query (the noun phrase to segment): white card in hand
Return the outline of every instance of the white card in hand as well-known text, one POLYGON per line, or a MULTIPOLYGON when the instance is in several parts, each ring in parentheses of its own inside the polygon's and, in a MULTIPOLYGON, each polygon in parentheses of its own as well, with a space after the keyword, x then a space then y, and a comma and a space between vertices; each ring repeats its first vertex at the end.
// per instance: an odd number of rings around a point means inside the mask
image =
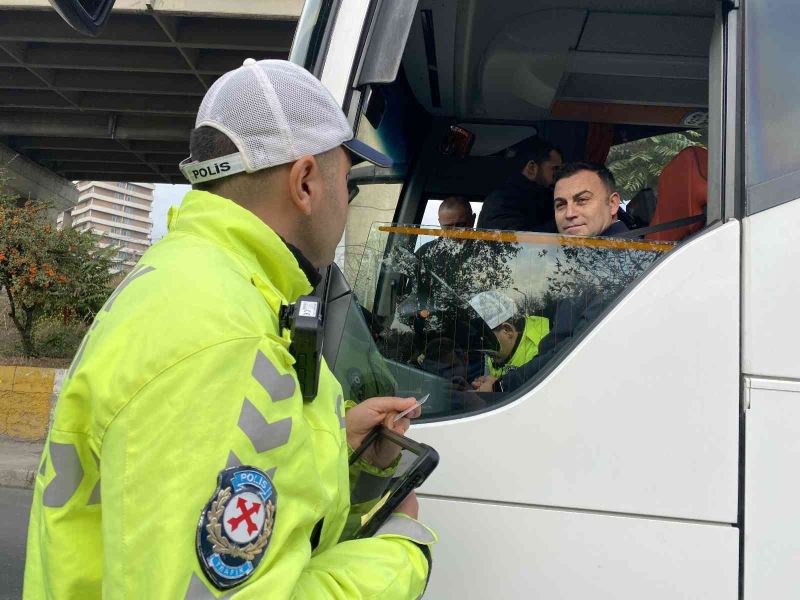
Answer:
POLYGON ((430 393, 424 396, 414 404, 414 405, 400 413, 394 418, 392 422, 395 423, 400 419, 404 417, 410 413, 418 407, 422 405, 429 399, 430 393))

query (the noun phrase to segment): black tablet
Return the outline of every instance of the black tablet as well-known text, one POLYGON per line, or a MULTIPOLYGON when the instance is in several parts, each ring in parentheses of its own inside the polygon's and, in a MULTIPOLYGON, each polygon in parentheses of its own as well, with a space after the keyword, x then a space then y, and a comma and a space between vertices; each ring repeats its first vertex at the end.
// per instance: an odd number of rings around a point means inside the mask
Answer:
POLYGON ((350 458, 350 464, 354 463, 370 445, 377 443, 395 445, 400 454, 400 461, 396 470, 389 482, 387 489, 373 509, 363 516, 361 525, 352 538, 357 539, 371 537, 404 500, 408 494, 423 483, 438 464, 439 456, 436 450, 425 444, 419 443, 382 426, 378 426, 369 433, 361 446, 350 458))

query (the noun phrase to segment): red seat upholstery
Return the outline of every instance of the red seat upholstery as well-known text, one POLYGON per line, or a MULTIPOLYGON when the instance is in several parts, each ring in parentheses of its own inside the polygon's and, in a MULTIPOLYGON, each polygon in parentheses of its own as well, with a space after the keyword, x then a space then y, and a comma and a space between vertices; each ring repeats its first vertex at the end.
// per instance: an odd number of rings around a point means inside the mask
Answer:
MULTIPOLYGON (((708 197, 708 152, 705 148, 694 146, 686 148, 677 154, 663 170, 659 178, 656 209, 649 226, 662 224, 696 215, 702 215, 706 206, 708 197)), ((646 239, 656 241, 678 241, 703 228, 703 222, 645 235, 646 239)))

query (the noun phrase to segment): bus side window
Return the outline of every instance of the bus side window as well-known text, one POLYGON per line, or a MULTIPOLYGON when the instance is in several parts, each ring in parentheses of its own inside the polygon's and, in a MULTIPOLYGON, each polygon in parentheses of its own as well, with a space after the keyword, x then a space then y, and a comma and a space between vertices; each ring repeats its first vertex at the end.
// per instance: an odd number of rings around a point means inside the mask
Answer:
POLYGON ((746 138, 745 175, 747 190, 746 214, 750 215, 796 199, 800 185, 800 147, 797 143, 797 133, 800 129, 800 113, 797 109, 797 100, 800 95, 800 78, 788 57, 796 56, 800 50, 796 29, 800 16, 800 4, 789 0, 776 0, 772 2, 752 2, 747 4, 746 19, 747 42, 745 49, 745 134, 746 138))

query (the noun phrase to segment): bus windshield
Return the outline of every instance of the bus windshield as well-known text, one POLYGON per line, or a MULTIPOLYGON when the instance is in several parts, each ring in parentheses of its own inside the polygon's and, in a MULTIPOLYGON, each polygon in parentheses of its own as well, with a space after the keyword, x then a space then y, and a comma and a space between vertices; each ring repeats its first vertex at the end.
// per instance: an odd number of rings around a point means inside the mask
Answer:
POLYGON ((427 228, 376 223, 371 229, 353 287, 356 303, 348 314, 343 343, 352 347, 340 349, 334 370, 353 400, 364 394, 431 395, 422 415, 429 418, 446 417, 491 407, 510 398, 543 373, 551 358, 571 345, 629 285, 675 245, 670 243, 529 233, 427 228), (374 389, 355 389, 351 382, 367 385, 364 373, 372 372, 374 389), (356 364, 367 359, 369 365, 356 364))

